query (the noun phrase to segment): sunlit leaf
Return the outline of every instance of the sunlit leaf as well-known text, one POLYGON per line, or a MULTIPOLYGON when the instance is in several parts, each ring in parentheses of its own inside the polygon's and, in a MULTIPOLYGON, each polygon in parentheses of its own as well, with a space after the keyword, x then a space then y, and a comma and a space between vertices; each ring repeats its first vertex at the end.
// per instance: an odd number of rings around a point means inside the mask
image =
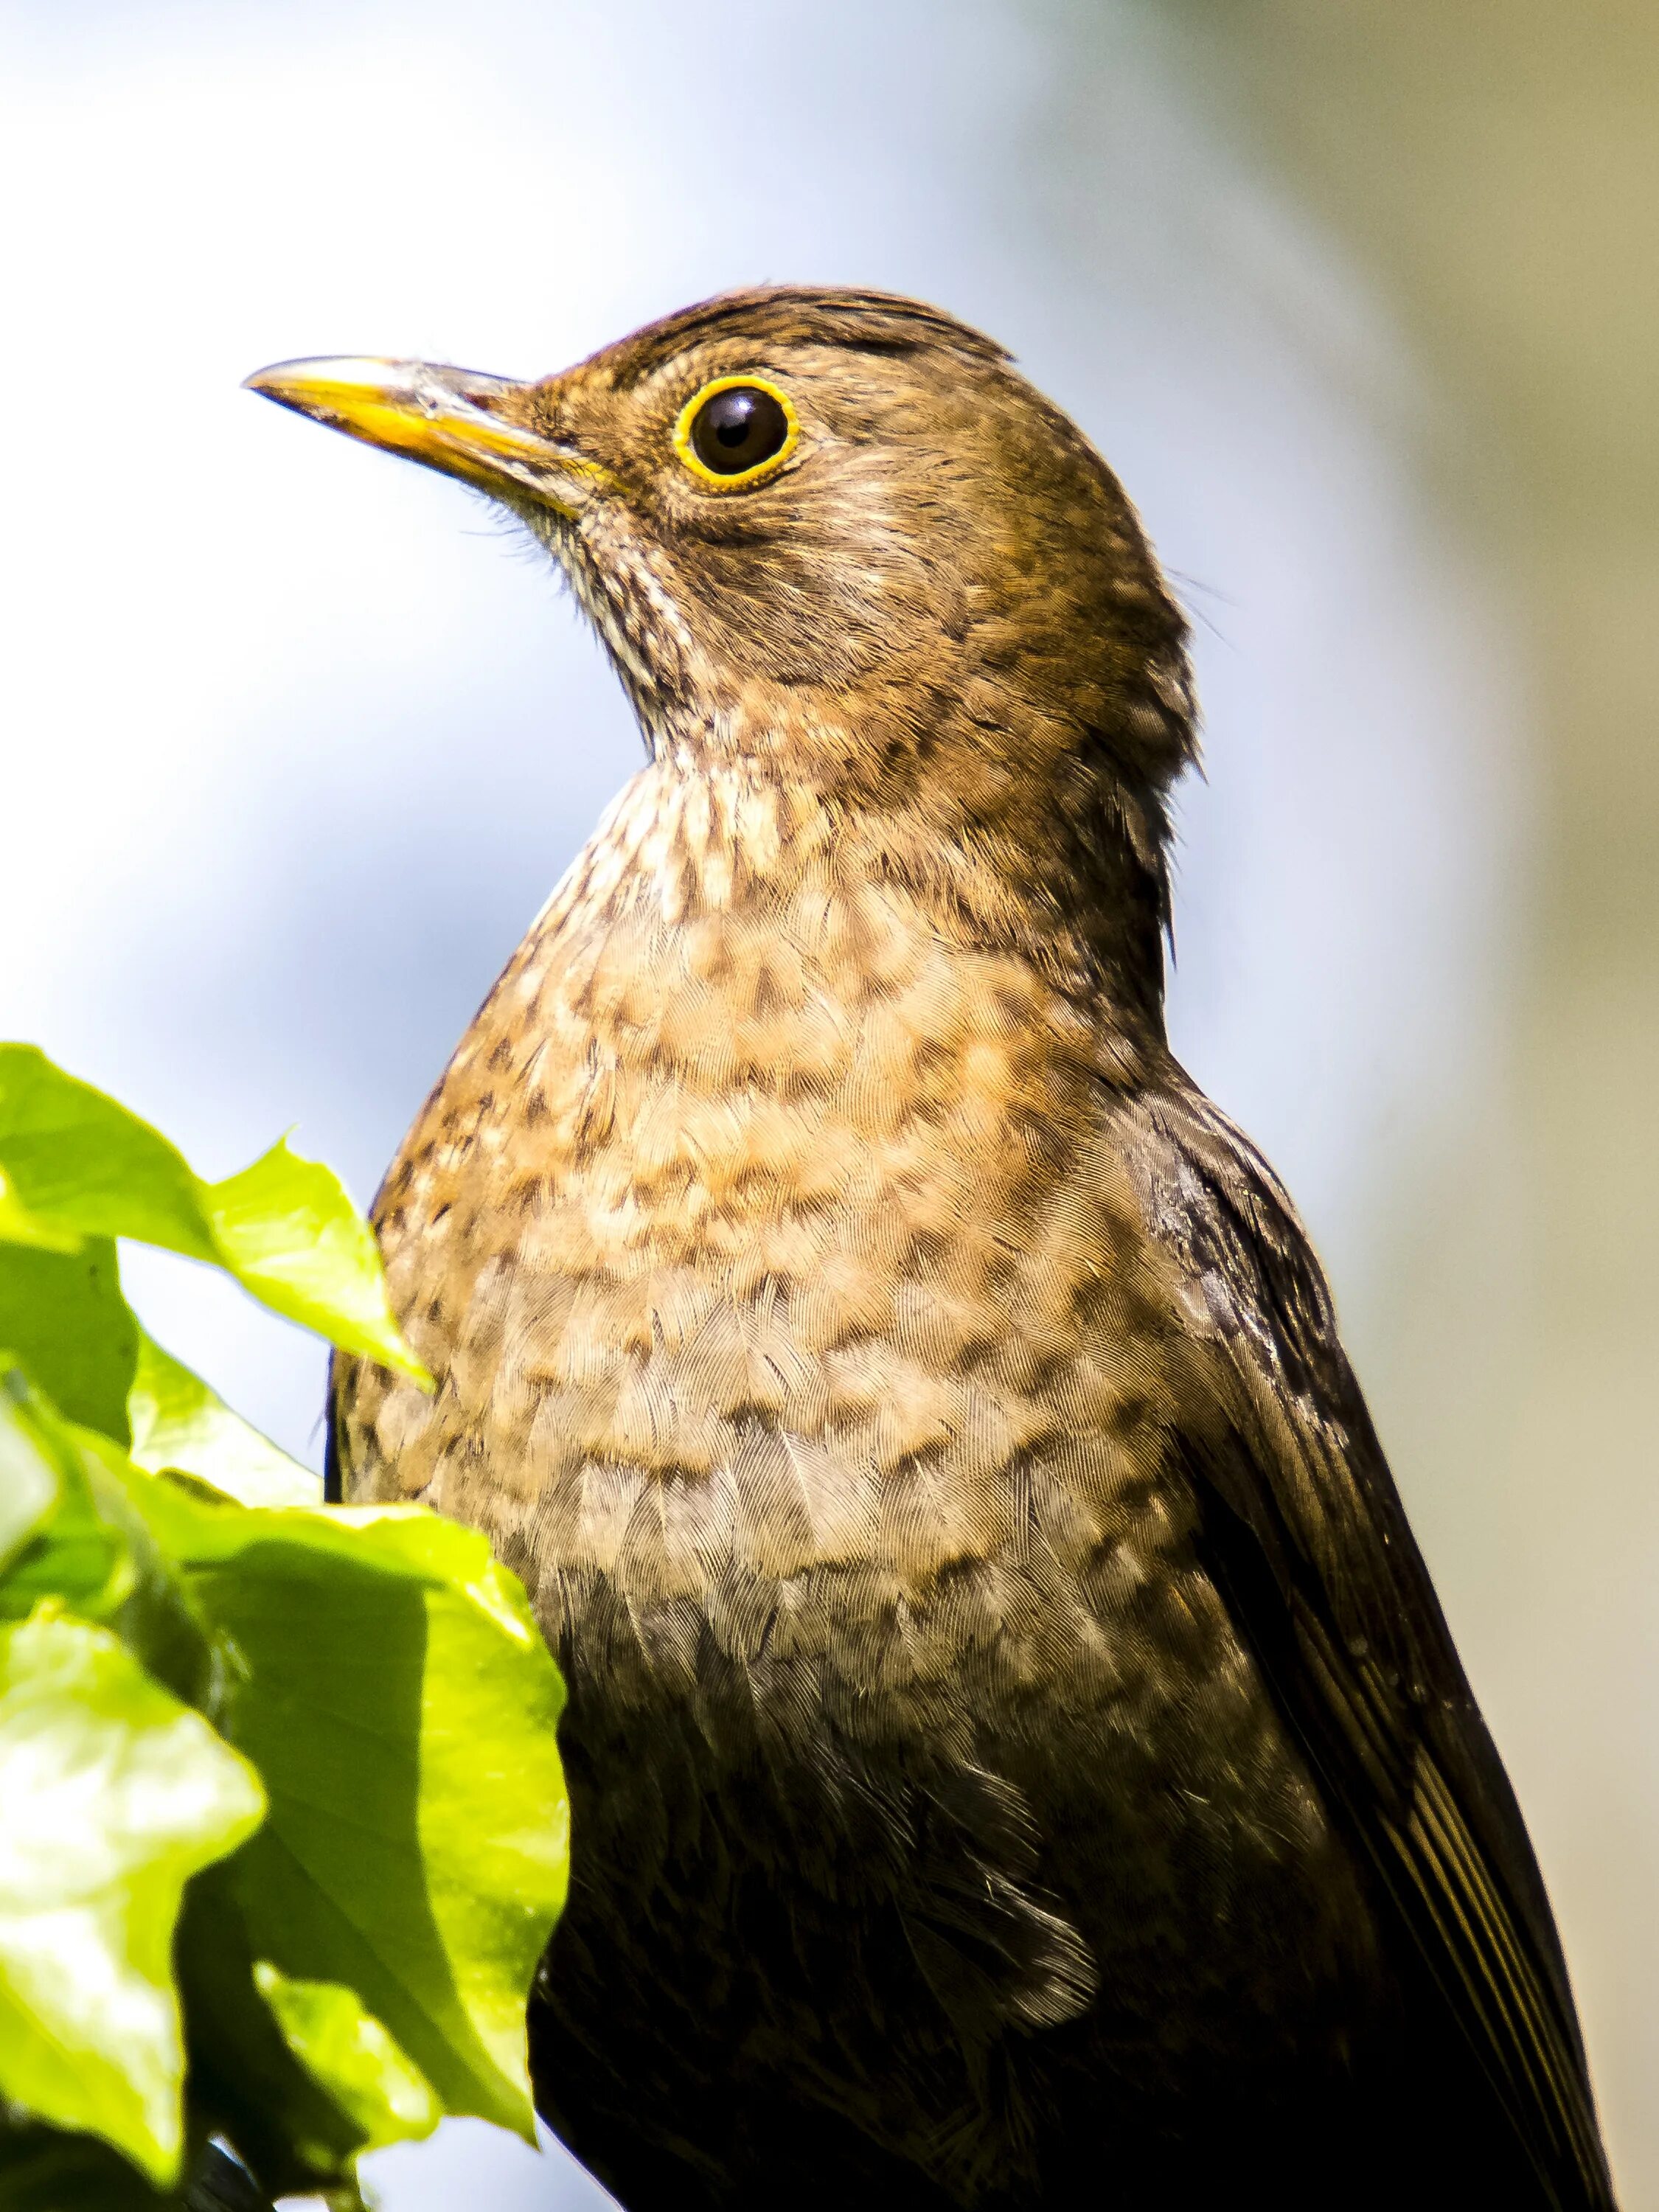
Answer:
POLYGON ((60 1478, 58 1467, 21 1415, 19 1402, 23 1394, 9 1376, 0 1376, 0 1571, 9 1563, 45 1523, 59 1498, 60 1478))
POLYGON ((234 1413, 205 1382, 140 1330, 134 1376, 126 1401, 131 1435, 131 1456, 137 1465, 154 1473, 173 1468, 202 1478, 247 1505, 273 1505, 320 1503, 320 1479, 234 1413))
POLYGON ((197 1612, 234 1644, 240 1666, 225 1705, 224 1733, 259 1765, 272 1808, 264 1828, 227 1869, 254 1951, 291 1977, 347 1984, 397 2039, 452 2112, 476 2114, 531 2133, 524 2011, 533 1971, 562 1901, 568 1874, 568 1812, 555 1737, 562 1687, 520 1585, 492 1562, 484 1539, 418 1508, 255 1510, 168 1477, 145 1485, 142 1510, 164 1549, 179 1565, 197 1612))
POLYGON ((237 1847, 258 1823, 264 1799, 254 1769, 153 1680, 109 1631, 40 1608, 28 1620, 0 1630, 0 2093, 24 2112, 112 2142, 159 2185, 175 2179, 182 2146, 183 2047, 170 1953, 184 1885, 193 1872, 237 1847))
POLYGON ((59 1228, 108 1237, 124 1235, 216 1263, 220 1259, 201 1205, 198 1182, 182 1157, 157 1131, 105 1094, 64 1073, 33 1045, 0 1044, 0 1165, 17 1198, 32 1215, 59 1228))
POLYGON ((293 1153, 283 1139, 241 1173, 204 1189, 203 1195, 217 1247, 240 1282, 264 1304, 342 1346, 422 1379, 425 1373, 404 1346, 391 1311, 374 1238, 331 1169, 293 1153))
POLYGON ((239 1895, 234 1859, 211 1867, 192 1881, 187 1895, 175 1953, 186 2022, 187 2076, 192 2112, 200 2122, 229 2139, 272 2197, 336 2191, 352 2177, 364 2130, 296 2055, 254 1978, 257 1959, 239 1895))
POLYGON ((137 1577, 127 1535, 100 1510, 94 1495, 86 1457, 74 1436, 32 1389, 20 1370, 0 1373, 0 1482, 24 1486, 33 1499, 50 1486, 45 1506, 33 1514, 0 1575, 0 1620, 21 1620, 43 1600, 59 1600, 98 1620, 112 1617, 133 1595, 137 1577))
MULTIPOLYGON (((283 1139, 247 1169, 218 1183, 204 1183, 161 1134, 107 1096, 59 1070, 33 1046, 0 1044, 0 1178, 27 1225, 49 1234, 134 1238, 222 1267, 265 1305, 348 1349, 425 1381, 424 1372, 404 1344, 390 1309, 374 1240, 331 1170, 293 1153, 283 1139)), ((0 1255, 27 1256, 25 1245, 0 1242, 0 1255)))
POLYGON ((32 1213, 16 1194, 3 1170, 0 1170, 0 1242, 67 1252, 78 1249, 81 1239, 76 1231, 32 1213))
POLYGON ((430 2134, 442 2115, 442 2108, 430 2085, 381 2023, 366 2010, 354 1991, 339 1984, 291 1978, 266 1960, 254 1966, 254 1982, 276 2018, 291 2051, 362 2130, 360 2148, 371 2149, 430 2134))
POLYGON ((0 1243, 0 1344, 16 1357, 36 1384, 70 1419, 100 1431, 125 1445, 129 1437, 127 1401, 136 1368, 139 1328, 121 1291, 115 1243, 107 1237, 92 1236, 72 1255, 0 1243))
POLYGON ((345 2206, 362 2150, 426 2132, 446 2109, 532 2131, 524 2017, 529 1984, 565 1894, 569 1823, 555 1734, 563 1691, 520 1586, 492 1563, 484 1540, 418 1508, 324 1510, 315 1481, 143 1332, 122 1297, 116 1239, 135 1237, 218 1267, 273 1309, 356 1352, 425 1379, 396 1331, 373 1237, 331 1172, 278 1145, 240 1175, 208 1185, 155 1129, 27 1047, 0 1047, 0 2212, 176 2205, 179 2155, 222 2128, 271 2189, 320 2188, 345 2206))

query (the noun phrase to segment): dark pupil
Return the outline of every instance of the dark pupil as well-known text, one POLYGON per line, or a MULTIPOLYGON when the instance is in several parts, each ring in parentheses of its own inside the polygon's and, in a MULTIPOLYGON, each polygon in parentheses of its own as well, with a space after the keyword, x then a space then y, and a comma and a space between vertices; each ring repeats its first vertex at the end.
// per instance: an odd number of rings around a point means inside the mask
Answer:
POLYGON ((691 427, 691 444, 699 459, 714 473, 735 477, 777 454, 787 439, 788 425, 783 408, 773 395, 757 387, 737 386, 717 393, 699 410, 691 427))

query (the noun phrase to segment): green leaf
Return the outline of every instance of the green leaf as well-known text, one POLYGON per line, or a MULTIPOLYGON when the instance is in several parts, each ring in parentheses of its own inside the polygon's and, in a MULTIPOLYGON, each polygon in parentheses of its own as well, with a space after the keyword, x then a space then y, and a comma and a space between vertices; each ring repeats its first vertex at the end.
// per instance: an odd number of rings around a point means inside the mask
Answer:
POLYGON ((405 1346, 391 1311, 375 1241, 331 1170, 291 1152, 284 1138, 241 1173, 203 1190, 217 1248, 240 1281, 264 1304, 352 1351, 427 1382, 429 1378, 405 1346))
POLYGON ((127 1443, 130 1433, 127 1402, 137 1362, 138 1326, 121 1291, 115 1243, 108 1237, 90 1236, 73 1255, 0 1243, 0 1343, 20 1359, 33 1380, 69 1419, 127 1443))
POLYGON ((209 1869, 191 1883, 174 1950, 185 2013, 191 2111, 199 2122, 231 2141, 271 2197, 331 2191, 350 2179, 364 2136, 361 2127, 296 2055, 253 1979, 256 1958, 240 1899, 234 1858, 209 1869))
POLYGON ((7 1565, 44 1525, 59 1501, 61 1478, 53 1457, 43 1450, 39 1439, 20 1415, 19 1401, 23 1394, 9 1376, 0 1377, 0 1571, 7 1565))
POLYGON ((0 1576, 0 1619, 21 1620, 42 1600, 61 1599, 82 1613, 101 1620, 114 1615, 134 1594, 137 1578, 127 1534, 103 1514, 94 1494, 87 1454, 15 1368, 0 1376, 0 1480, 26 1485, 32 1498, 49 1485, 50 1497, 45 1510, 36 1513, 0 1576))
POLYGON ((76 1231, 57 1225, 32 1213, 17 1195, 3 1170, 0 1170, 0 1242, 67 1252, 78 1249, 81 1239, 76 1231))
POLYGON ((379 2148, 398 2141, 425 2137, 435 2128, 443 2111, 430 2085, 378 2019, 365 2010, 355 1991, 339 1984, 290 1978, 268 1960, 259 1960, 253 1969, 255 1984, 270 2007, 292 2052, 361 2129, 360 2149, 379 2148))
MULTIPOLYGON (((198 1179, 176 1149, 146 1123, 99 1091, 64 1073, 33 1046, 0 1044, 0 1186, 34 1244, 46 1237, 130 1237, 173 1250, 225 1270, 265 1305, 351 1351, 426 1382, 430 1380, 404 1344, 390 1308, 374 1239, 331 1170, 293 1153, 283 1140, 241 1173, 212 1185, 198 1179)), ((0 1246, 15 1260, 25 1248, 16 1242, 0 1246)))
MULTIPOLYGON (((88 1498, 103 1528, 125 1546, 118 1604, 106 1607, 101 1616, 150 1674, 216 1726, 236 1656, 215 1639, 192 1607, 184 1579, 163 1552, 133 1499, 133 1487, 150 1480, 112 1441, 91 1431, 58 1425, 78 1458, 88 1498)), ((57 1524, 48 1533, 48 1567, 57 1533, 57 1524)))
POLYGON ((563 1689, 520 1585, 492 1562, 484 1539, 418 1508, 252 1510, 166 1476, 144 1482, 140 1507, 164 1551, 180 1565, 195 1610, 234 1646, 239 1665, 225 1706, 224 1733, 260 1767, 271 1802, 267 1824, 227 1870, 254 1953, 295 1978, 353 1988, 433 2085, 446 2107, 532 2133, 524 2021, 529 1984, 565 1894, 569 1819, 555 1733, 563 1689))
POLYGON ((208 1707, 223 1662, 189 1608, 182 1583, 171 1570, 131 1498, 131 1482, 145 1479, 110 1438, 65 1421, 17 1369, 0 1374, 0 1473, 9 1467, 35 1491, 50 1483, 52 1498, 0 1574, 0 1620, 21 1620, 42 1601, 59 1603, 111 1627, 145 1668, 185 1703, 208 1707))
POLYGON ((136 1464, 155 1474, 171 1468, 200 1477, 247 1505, 313 1504, 320 1503, 320 1480, 231 1410, 204 1381, 140 1330, 135 1371, 126 1403, 132 1438, 130 1455, 136 1464))
POLYGON ((0 1164, 21 1205, 53 1227, 105 1237, 127 1236, 216 1264, 220 1259, 201 1205, 198 1182, 182 1157, 158 1132, 105 1094, 62 1072, 34 1046, 0 1044, 0 1164))
POLYGON ((255 1770, 150 1677, 110 1632, 40 1608, 27 1621, 0 1630, 0 2094, 28 2113, 110 2142, 160 2186, 176 2179, 183 2143, 183 2049, 170 1953, 185 1883, 195 1871, 236 1848, 258 1824, 264 1802, 255 1770))

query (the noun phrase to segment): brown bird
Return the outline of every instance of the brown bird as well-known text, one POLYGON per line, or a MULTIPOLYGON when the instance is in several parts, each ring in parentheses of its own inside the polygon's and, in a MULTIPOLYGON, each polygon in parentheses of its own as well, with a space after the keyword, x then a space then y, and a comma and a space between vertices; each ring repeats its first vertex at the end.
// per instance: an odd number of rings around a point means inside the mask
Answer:
POLYGON ((393 1297, 438 1394, 347 1360, 334 1377, 335 1479, 353 1498, 419 1498, 482 1527, 526 1583, 568 1679, 574 1886, 532 2007, 532 2061, 542 2110, 631 2210, 1172 2205, 1609 2207, 1613 2201, 1565 1967, 1535 1863, 1338 1339, 1320 1267, 1273 1173, 1170 1057, 1162 1018, 1170 787, 1195 754, 1182 623, 1124 494, 1085 439, 984 338, 932 308, 871 292, 778 289, 716 299, 532 384, 386 361, 290 363, 252 380, 269 397, 483 488, 546 544, 598 628, 638 713, 649 755, 550 898, 417 1119, 376 1206, 393 1297))

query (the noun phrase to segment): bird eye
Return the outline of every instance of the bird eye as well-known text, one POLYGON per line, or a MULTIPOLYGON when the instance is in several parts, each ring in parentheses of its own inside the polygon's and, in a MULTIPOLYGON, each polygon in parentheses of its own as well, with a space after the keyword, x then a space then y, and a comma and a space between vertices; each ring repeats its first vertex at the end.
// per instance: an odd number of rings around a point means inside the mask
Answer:
POLYGON ((674 445, 683 462, 700 478, 723 489, 735 489, 770 473, 792 453, 799 437, 799 423, 787 396, 778 388, 756 377, 718 379, 700 391, 682 412, 675 430, 674 445))

